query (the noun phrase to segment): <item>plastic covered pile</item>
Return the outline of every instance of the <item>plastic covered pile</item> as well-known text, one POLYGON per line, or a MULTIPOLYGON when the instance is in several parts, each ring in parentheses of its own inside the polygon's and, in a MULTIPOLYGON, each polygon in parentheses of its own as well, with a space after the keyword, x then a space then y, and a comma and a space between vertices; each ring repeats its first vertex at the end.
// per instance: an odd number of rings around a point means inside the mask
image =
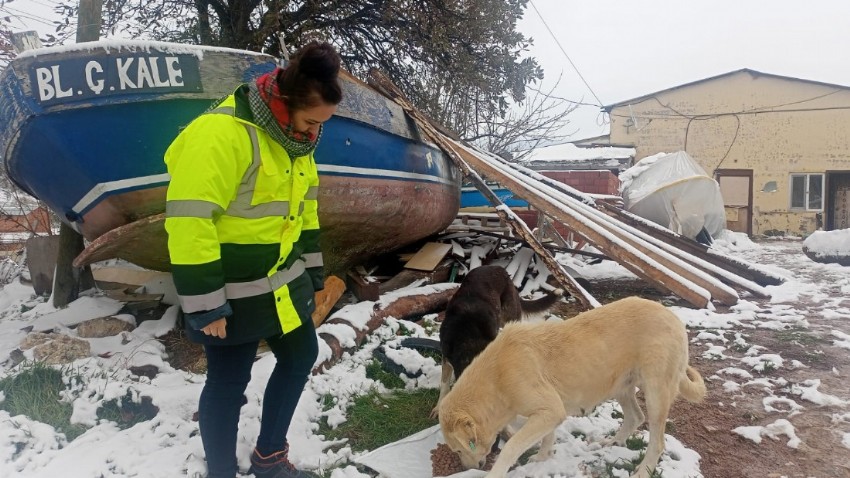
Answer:
POLYGON ((717 237, 726 226, 724 205, 718 183, 712 178, 684 151, 668 154, 663 153, 645 158, 629 169, 623 172, 621 176, 622 185, 621 189, 626 209, 631 212, 689 238, 696 240, 703 230, 712 237, 717 237))

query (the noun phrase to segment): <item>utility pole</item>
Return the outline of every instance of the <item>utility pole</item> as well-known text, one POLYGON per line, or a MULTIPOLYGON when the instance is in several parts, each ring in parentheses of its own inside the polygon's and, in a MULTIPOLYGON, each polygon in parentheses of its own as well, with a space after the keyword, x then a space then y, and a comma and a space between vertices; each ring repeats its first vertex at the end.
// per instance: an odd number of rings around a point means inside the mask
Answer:
MULTIPOLYGON (((94 286, 94 280, 89 265, 81 269, 73 267, 72 260, 85 249, 83 237, 63 221, 60 226, 59 248, 55 273, 53 291, 53 307, 64 307, 77 298, 81 290, 85 290, 94 286)), ((98 41, 102 22, 102 8, 103 0, 80 0, 76 43, 98 41)))
POLYGON ((98 40, 102 23, 102 8, 103 0, 80 0, 77 31, 76 38, 76 42, 80 43, 98 40))

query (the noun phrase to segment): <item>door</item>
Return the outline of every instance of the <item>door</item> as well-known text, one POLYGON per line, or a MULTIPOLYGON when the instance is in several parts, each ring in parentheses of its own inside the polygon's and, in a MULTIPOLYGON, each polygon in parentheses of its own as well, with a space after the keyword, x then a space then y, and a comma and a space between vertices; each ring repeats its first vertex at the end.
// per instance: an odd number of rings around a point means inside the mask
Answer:
POLYGON ((828 191, 827 200, 825 205, 826 219, 826 230, 846 229, 850 228, 850 173, 846 172, 835 173, 829 172, 827 176, 828 191))
POLYGON ((726 228, 732 231, 745 233, 751 236, 752 230, 753 170, 716 170, 715 175, 720 187, 726 215, 726 228))

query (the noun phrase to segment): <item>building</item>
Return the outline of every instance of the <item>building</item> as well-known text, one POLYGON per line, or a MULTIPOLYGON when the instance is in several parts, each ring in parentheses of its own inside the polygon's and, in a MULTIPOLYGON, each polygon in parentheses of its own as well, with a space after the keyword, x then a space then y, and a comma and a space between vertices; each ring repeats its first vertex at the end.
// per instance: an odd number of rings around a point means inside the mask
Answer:
POLYGON ((610 115, 609 144, 634 146, 635 161, 660 152, 686 151, 720 184, 729 229, 759 235, 784 234, 806 235, 820 228, 828 230, 850 228, 850 87, 764 73, 748 69, 736 71, 682 85, 603 107, 610 115))

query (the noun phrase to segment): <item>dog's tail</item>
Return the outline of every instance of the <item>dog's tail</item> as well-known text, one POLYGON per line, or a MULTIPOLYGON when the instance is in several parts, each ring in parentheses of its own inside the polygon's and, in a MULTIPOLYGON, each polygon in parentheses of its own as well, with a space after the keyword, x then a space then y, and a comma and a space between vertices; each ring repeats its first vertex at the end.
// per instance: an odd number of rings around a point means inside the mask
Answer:
POLYGON ((524 315, 535 314, 545 312, 549 310, 563 295, 563 290, 560 288, 550 292, 546 292, 547 295, 538 299, 528 300, 521 299, 520 302, 522 311, 524 315))
POLYGON ((686 373, 680 380, 679 389, 680 394, 687 400, 691 402, 699 402, 703 400, 707 391, 706 386, 703 379, 697 370, 690 366, 687 366, 686 373))

